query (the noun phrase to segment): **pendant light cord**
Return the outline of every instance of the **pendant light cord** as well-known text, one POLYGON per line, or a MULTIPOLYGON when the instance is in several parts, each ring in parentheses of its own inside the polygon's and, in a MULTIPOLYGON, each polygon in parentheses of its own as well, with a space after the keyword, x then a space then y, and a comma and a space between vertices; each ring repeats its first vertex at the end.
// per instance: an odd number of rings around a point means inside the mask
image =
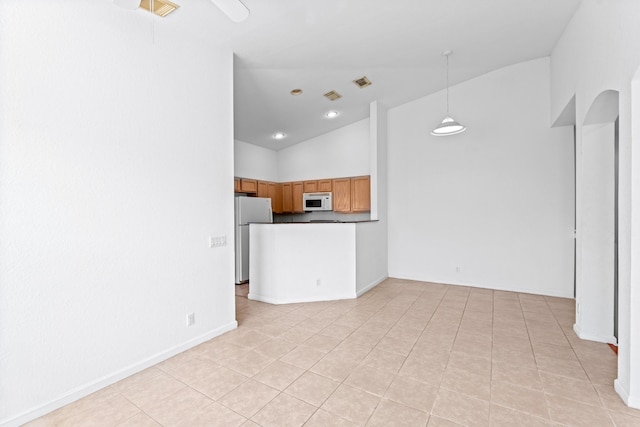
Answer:
POLYGON ((447 54, 446 57, 446 94, 447 112, 447 116, 450 116, 449 111, 449 54, 447 54))

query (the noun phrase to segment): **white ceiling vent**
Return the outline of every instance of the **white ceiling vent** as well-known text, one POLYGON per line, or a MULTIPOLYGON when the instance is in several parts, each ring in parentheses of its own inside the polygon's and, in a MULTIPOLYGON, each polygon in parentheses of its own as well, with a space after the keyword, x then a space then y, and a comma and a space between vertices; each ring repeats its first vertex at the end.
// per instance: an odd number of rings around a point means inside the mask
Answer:
POLYGON ((324 96, 328 99, 332 101, 334 101, 342 97, 337 91, 333 90, 332 91, 325 93, 324 96))
POLYGON ((352 82, 357 85, 360 88, 364 88, 371 85, 372 84, 370 80, 365 76, 362 77, 357 79, 352 82))
POLYGON ((166 16, 177 9, 180 6, 167 0, 141 0, 140 7, 157 15, 162 17, 166 16))

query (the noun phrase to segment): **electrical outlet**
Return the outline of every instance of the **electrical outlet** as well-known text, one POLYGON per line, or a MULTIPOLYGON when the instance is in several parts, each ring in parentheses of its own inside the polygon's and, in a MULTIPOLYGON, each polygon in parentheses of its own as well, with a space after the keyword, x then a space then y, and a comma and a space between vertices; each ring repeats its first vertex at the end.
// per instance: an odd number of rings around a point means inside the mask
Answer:
POLYGON ((316 286, 319 287, 321 286, 321 279, 318 278, 316 281, 316 286))
POLYGON ((227 239, 226 235, 222 236, 209 236, 209 248, 226 246, 227 244, 227 239))
POLYGON ((188 327, 190 327, 194 325, 195 323, 195 315, 194 313, 190 313, 188 314, 187 315, 186 322, 188 327))
POLYGON ((458 266, 456 266, 455 269, 456 273, 459 273, 461 270, 462 269, 458 266))

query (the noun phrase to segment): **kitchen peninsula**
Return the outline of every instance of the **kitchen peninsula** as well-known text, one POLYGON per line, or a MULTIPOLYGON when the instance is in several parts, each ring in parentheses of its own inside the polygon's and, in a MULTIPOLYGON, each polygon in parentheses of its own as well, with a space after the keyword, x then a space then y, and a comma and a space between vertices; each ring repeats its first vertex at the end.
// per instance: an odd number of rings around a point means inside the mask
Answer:
POLYGON ((254 300, 275 304, 321 301, 355 298, 379 283, 383 278, 378 278, 370 283, 358 279, 364 279, 367 263, 376 261, 368 257, 367 238, 367 228, 375 225, 378 221, 357 221, 353 222, 250 224, 250 286, 248 298, 254 300))

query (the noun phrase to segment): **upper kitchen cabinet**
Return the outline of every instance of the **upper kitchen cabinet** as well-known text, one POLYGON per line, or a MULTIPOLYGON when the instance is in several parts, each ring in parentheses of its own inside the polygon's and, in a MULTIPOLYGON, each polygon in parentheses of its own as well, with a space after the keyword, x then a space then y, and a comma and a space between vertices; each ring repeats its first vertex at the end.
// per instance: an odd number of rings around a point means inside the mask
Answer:
POLYGON ((257 196, 264 198, 270 198, 273 213, 282 213, 282 185, 277 183, 264 181, 258 181, 257 186, 257 196))
POLYGON ((351 182, 350 178, 341 178, 332 180, 332 184, 333 192, 332 200, 333 210, 336 212, 342 212, 346 213, 351 212, 351 182))
POLYGON ((332 179, 321 179, 319 180, 311 180, 303 182, 304 188, 304 193, 327 192, 332 192, 332 179))
POLYGON ((349 213, 370 212, 370 176, 360 176, 360 177, 332 179, 333 193, 333 208, 335 212, 349 213))
POLYGON ((294 213, 303 213, 304 211, 303 203, 304 183, 302 182, 292 182, 292 205, 294 213))
MULTIPOLYGON (((254 179, 239 178, 239 186, 240 188, 238 192, 245 193, 253 194, 257 193, 258 187, 258 181, 254 179)), ((236 184, 235 188, 238 188, 237 182, 236 184)))
POLYGON ((351 178, 351 212, 369 212, 371 209, 370 180, 370 176, 363 176, 351 178))
POLYGON ((269 198, 269 183, 265 181, 258 181, 257 184, 257 197, 268 198, 269 198))
POLYGON ((314 180, 310 181, 304 181, 303 184, 304 193, 313 193, 318 192, 318 181, 314 180))
POLYGON ((268 185, 268 193, 272 203, 272 209, 273 213, 283 213, 283 199, 282 184, 270 182, 268 185))
POLYGON ((317 180, 317 191, 320 192, 332 192, 332 180, 328 179, 317 180))
POLYGON ((288 213, 293 212, 292 197, 292 183, 283 183, 282 186, 282 213, 288 213))

